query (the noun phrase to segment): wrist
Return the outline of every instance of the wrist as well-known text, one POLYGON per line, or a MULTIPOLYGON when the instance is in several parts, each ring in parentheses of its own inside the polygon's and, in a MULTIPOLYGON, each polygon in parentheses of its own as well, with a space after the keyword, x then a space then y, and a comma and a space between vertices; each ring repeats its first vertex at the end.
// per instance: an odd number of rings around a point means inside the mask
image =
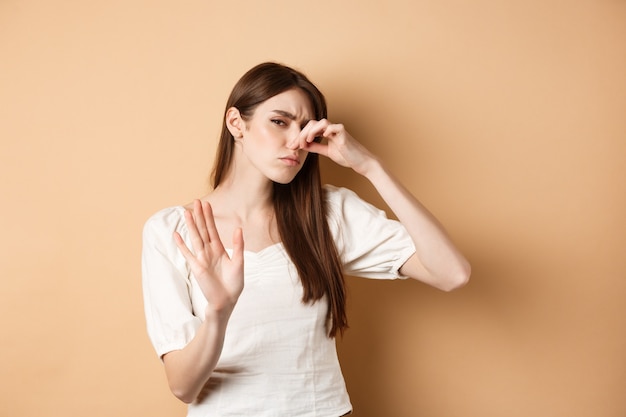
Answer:
POLYGON ((234 308, 234 306, 231 308, 223 307, 225 308, 215 309, 209 303, 205 310, 204 319, 204 323, 211 327, 218 328, 222 327, 225 328, 227 323, 234 308))
POLYGON ((381 161, 375 157, 371 157, 367 162, 363 164, 363 165, 359 171, 359 173, 368 179, 372 183, 376 185, 377 179, 384 175, 385 171, 381 161))

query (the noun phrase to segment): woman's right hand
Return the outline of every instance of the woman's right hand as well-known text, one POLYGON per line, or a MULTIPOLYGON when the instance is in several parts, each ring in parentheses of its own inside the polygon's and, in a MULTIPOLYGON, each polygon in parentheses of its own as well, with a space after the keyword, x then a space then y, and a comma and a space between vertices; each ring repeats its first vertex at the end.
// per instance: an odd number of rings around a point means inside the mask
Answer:
POLYGON ((215 314, 219 317, 228 318, 234 307, 243 289, 244 282, 243 273, 243 265, 244 259, 243 252, 244 242, 241 228, 237 228, 233 234, 233 247, 232 258, 228 255, 218 234, 210 204, 196 199, 193 205, 193 213, 190 209, 185 211, 185 219, 188 229, 193 251, 189 249, 178 232, 174 232, 174 237, 176 244, 188 263, 208 302, 206 318, 215 314))

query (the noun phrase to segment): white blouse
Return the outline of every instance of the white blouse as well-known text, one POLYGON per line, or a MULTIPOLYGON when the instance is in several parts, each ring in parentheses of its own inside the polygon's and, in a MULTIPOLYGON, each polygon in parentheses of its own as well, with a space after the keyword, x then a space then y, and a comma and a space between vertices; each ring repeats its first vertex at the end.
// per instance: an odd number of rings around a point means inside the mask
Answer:
MULTIPOLYGON (((351 406, 338 360, 334 340, 326 336, 325 322, 328 305, 325 297, 313 304, 302 303, 303 289, 297 271, 280 242, 257 252, 244 251, 244 288, 228 323, 222 353, 212 375, 200 396, 188 409, 188 416, 339 416, 351 411, 351 406)), ((159 357, 170 351, 181 349, 191 341, 204 316, 207 301, 171 235, 177 230, 190 247, 188 231, 184 219, 184 207, 177 206, 162 210, 153 215, 144 226, 142 259, 143 291, 148 334, 159 357)), ((363 201, 350 190, 328 185, 324 187, 329 210, 328 221, 346 274, 371 278, 400 278, 399 269, 415 250, 413 243, 403 226, 398 222, 387 218, 384 212, 363 201)))

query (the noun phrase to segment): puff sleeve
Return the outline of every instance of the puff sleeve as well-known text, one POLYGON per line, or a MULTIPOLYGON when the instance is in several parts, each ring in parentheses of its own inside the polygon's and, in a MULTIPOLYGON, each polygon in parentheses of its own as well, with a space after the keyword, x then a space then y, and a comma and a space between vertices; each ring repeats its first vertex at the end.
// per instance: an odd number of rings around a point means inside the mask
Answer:
POLYGON ((145 223, 143 231, 142 262, 142 283, 147 330, 151 341, 159 357, 170 351, 182 349, 192 340, 201 322, 200 318, 194 314, 191 295, 191 274, 184 258, 176 246, 172 235, 174 231, 179 231, 184 237, 187 233, 183 216, 184 210, 181 206, 162 210, 155 214, 145 223))
POLYGON ((334 236, 337 248, 344 267, 344 274, 369 278, 391 279, 398 278, 407 278, 400 275, 399 269, 416 250, 412 240, 404 227, 400 222, 388 218, 385 212, 366 202, 359 197, 352 190, 326 185, 325 189, 329 215, 329 226, 334 236))

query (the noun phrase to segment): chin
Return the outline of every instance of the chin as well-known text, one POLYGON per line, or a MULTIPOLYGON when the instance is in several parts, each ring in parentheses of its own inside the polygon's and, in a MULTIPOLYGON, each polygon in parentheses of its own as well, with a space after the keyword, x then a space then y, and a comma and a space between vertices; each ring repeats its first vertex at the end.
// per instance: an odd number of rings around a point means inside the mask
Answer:
POLYGON ((298 174, 290 175, 283 175, 285 174, 281 175, 270 176, 269 179, 275 183, 286 185, 292 182, 296 176, 298 174))
POLYGON ((271 180, 272 182, 284 185, 291 183, 300 171, 299 169, 297 170, 281 170, 276 172, 268 173, 267 178, 271 180))
POLYGON ((286 185, 292 182, 295 177, 292 177, 288 179, 281 178, 277 178, 271 180, 275 183, 277 183, 282 185, 286 185))

